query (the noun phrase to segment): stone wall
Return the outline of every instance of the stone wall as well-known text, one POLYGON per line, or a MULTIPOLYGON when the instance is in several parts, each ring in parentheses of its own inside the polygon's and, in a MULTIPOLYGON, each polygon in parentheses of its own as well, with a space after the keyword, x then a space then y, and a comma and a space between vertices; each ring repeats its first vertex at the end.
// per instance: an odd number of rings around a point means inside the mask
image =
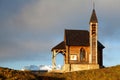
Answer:
POLYGON ((63 72, 78 71, 83 70, 98 69, 99 69, 99 65, 97 64, 65 64, 62 69, 63 72))

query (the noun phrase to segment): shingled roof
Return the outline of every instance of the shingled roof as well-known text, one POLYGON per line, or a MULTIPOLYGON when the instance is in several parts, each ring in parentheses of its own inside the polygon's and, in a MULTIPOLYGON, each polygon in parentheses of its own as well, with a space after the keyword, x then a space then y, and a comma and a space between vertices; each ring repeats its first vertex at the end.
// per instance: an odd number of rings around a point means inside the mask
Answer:
MULTIPOLYGON (((53 46, 52 50, 55 49, 67 49, 65 47, 66 45, 71 46, 90 46, 90 45, 89 41, 90 43, 89 38, 89 32, 86 30, 65 30, 65 39, 64 40, 66 41, 63 41, 54 47, 53 46)), ((105 47, 98 41, 98 47, 103 48, 105 47)))
POLYGON ((93 9, 92 15, 91 16, 89 24, 91 22, 95 23, 99 23, 98 22, 95 10, 93 9))
POLYGON ((66 39, 65 43, 66 41, 66 45, 75 46, 82 46, 80 45, 85 46, 89 46, 90 45, 89 42, 89 32, 86 30, 65 30, 65 41, 66 39))
POLYGON ((59 43, 59 44, 52 48, 52 50, 55 49, 66 49, 65 46, 65 42, 63 41, 59 43))

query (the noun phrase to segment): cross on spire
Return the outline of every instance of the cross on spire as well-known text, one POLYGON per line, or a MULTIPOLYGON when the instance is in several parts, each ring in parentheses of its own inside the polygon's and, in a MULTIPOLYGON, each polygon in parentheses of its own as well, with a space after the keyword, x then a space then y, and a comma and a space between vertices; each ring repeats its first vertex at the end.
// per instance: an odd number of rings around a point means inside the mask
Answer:
POLYGON ((95 9, 95 2, 93 0, 93 9, 95 9))

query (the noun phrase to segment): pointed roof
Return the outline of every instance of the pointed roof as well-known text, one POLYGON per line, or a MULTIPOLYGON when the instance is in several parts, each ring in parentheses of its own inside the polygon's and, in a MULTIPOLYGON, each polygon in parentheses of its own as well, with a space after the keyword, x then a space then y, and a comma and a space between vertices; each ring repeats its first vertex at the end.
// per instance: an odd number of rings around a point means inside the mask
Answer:
POLYGON ((98 22, 97 18, 96 13, 94 8, 91 16, 89 24, 91 22, 95 23, 99 23, 98 22))

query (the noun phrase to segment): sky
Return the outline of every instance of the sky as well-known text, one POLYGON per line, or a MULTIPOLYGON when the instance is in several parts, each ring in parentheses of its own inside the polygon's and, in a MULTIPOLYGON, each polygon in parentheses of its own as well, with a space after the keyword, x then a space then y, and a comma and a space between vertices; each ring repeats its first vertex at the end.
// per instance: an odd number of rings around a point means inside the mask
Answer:
MULTIPOLYGON (((93 0, 0 0, 0 66, 2 67, 6 67, 14 69, 20 69, 24 66, 31 65, 51 65, 52 63, 51 58, 52 54, 51 49, 53 47, 62 41, 63 41, 64 37, 64 30, 67 29, 72 29, 89 30, 89 22, 93 7, 93 0)), ((120 46, 120 30, 120 26, 119 28, 120 22, 120 0, 94 0, 95 4, 95 8, 98 19, 99 24, 98 33, 98 38, 101 43, 105 46, 103 58, 103 64, 106 66, 110 66, 119 65, 120 63, 120 57, 119 59, 120 53, 119 54, 120 46)), ((63 58, 64 57, 59 54, 59 56, 57 56, 57 64, 63 64, 63 58)))

